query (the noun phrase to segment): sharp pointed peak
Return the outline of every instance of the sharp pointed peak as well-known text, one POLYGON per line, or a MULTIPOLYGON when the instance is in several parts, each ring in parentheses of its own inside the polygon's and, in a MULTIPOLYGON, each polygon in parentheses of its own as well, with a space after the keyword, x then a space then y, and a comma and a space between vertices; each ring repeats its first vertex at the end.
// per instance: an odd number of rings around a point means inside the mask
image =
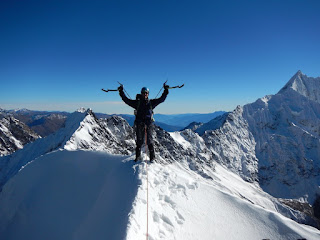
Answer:
POLYGON ((295 75, 291 78, 291 80, 294 79, 299 78, 297 77, 301 78, 303 76, 307 76, 300 70, 298 70, 295 75))
POLYGON ((291 77, 291 78, 286 84, 278 93, 281 93, 287 90, 288 89, 292 88, 292 89, 296 90, 296 87, 295 86, 297 81, 300 82, 302 81, 304 76, 306 77, 306 75, 301 72, 303 71, 299 70, 291 77))
POLYGON ((299 70, 288 82, 278 93, 279 94, 288 93, 292 91, 293 91, 309 99, 317 102, 320 103, 320 94, 319 90, 320 84, 320 77, 315 78, 313 77, 308 77, 308 76, 304 74, 299 70))

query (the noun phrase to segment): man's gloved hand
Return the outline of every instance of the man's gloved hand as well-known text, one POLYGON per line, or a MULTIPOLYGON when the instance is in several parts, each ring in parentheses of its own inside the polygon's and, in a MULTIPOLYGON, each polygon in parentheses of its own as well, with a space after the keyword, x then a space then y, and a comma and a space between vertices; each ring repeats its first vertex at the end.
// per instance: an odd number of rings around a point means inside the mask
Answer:
POLYGON ((165 83, 164 82, 163 87, 166 91, 167 90, 169 89, 169 85, 165 85, 167 84, 165 83))
POLYGON ((120 92, 123 91, 123 85, 120 85, 118 88, 119 93, 120 92))

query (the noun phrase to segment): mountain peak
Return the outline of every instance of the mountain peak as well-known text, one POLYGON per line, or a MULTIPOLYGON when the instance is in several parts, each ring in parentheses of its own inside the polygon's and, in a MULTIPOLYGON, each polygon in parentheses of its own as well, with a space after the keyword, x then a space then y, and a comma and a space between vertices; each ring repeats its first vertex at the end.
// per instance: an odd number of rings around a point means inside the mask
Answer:
POLYGON ((291 78, 287 83, 279 92, 284 91, 288 89, 292 89, 296 91, 299 91, 298 86, 301 88, 305 84, 302 82, 304 77, 307 78, 307 76, 302 73, 301 70, 298 70, 296 74, 292 77, 291 78))
POLYGON ((296 74, 294 75, 304 75, 301 70, 298 70, 296 74))
POLYGON ((77 112, 84 113, 89 111, 91 109, 87 109, 83 107, 79 107, 81 108, 77 109, 77 112))
POLYGON ((304 74, 299 70, 288 82, 278 93, 278 94, 282 94, 287 93, 291 90, 292 92, 292 90, 302 95, 310 100, 320 103, 320 77, 315 78, 311 77, 308 77, 308 76, 304 74))

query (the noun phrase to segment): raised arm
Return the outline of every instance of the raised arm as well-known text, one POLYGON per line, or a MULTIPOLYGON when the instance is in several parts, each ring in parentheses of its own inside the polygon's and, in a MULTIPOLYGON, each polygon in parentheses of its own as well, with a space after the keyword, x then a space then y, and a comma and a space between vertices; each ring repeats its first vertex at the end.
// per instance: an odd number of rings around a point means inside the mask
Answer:
POLYGON ((158 105, 163 102, 164 102, 169 92, 169 90, 168 92, 169 86, 164 84, 164 91, 161 96, 160 98, 154 99, 151 100, 153 110, 157 105, 158 105))
POLYGON ((135 109, 137 108, 137 102, 136 100, 132 100, 128 98, 127 97, 124 92, 123 90, 123 86, 122 85, 117 89, 119 90, 119 94, 122 99, 126 104, 135 109))

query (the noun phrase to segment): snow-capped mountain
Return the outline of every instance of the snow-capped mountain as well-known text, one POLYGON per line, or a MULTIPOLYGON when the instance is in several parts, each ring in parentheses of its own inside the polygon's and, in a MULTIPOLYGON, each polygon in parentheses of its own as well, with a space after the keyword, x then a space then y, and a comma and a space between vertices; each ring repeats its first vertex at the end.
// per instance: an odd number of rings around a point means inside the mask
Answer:
MULTIPOLYGON (((319 188, 319 115, 319 104, 316 100, 317 79, 309 78, 299 71, 278 94, 259 99, 254 103, 238 107, 233 111, 220 116, 192 131, 191 129, 169 133, 155 125, 154 138, 157 163, 149 165, 144 162, 134 163, 134 130, 123 118, 116 116, 99 120, 91 110, 81 109, 68 117, 63 128, 48 137, 37 140, 9 156, 0 158, 0 223, 0 238, 9 239, 133 239, 145 238, 148 225, 148 239, 320 239, 320 231, 298 223, 303 223, 318 227, 311 207, 319 188)), ((145 151, 142 156, 147 159, 145 151)))
MULTIPOLYGON (((135 152, 135 140, 134 129, 122 117, 116 116, 112 116, 107 119, 97 119, 94 113, 90 110, 79 109, 79 111, 75 112, 68 117, 63 128, 45 138, 39 139, 32 144, 27 145, 21 150, 9 156, 3 157, 0 162, 1 166, 0 171, 0 188, 9 179, 13 176, 25 165, 44 154, 60 149, 65 149, 70 151, 79 150, 87 150, 102 151, 113 154, 129 155, 135 152)), ((166 163, 170 163, 179 158, 189 161, 190 164, 201 171, 200 167, 197 168, 199 161, 207 159, 209 157, 203 157, 201 152, 190 149, 185 149, 172 138, 171 135, 159 127, 155 126, 155 130, 154 134, 155 140, 155 149, 159 157, 159 162, 166 163), (196 161, 197 158, 201 160, 196 161)))
POLYGON ((121 154, 128 155, 132 153, 135 148, 135 144, 133 140, 133 130, 125 120, 117 116, 113 116, 107 119, 98 120, 95 116, 93 112, 89 110, 86 116, 80 123, 79 127, 65 144, 64 148, 68 150, 74 150, 81 149, 103 151, 115 154, 121 154))
POLYGON ((258 160, 255 154, 255 147, 256 143, 254 138, 249 129, 248 123, 242 116, 243 109, 239 106, 232 112, 224 115, 213 120, 196 130, 196 131, 200 133, 209 126, 215 126, 210 130, 206 130, 202 136, 207 146, 214 155, 215 160, 229 169, 239 174, 244 180, 251 182, 257 181, 258 177, 258 160))
POLYGON ((12 116, 6 114, 0 113, 0 156, 4 156, 12 153, 19 149, 22 149, 25 144, 32 142, 39 138, 40 136, 34 132, 27 126, 22 122, 12 116))
POLYGON ((126 121, 121 118, 114 116, 106 120, 98 120, 90 109, 86 110, 80 109, 80 110, 71 114, 67 119, 65 123, 65 126, 47 137, 39 139, 32 144, 27 145, 22 149, 8 156, 1 158, 0 165, 0 189, 6 181, 16 174, 22 167, 40 156, 58 149, 62 149, 73 150, 80 149, 104 151, 115 154, 131 154, 134 148, 133 135, 133 130, 126 121))
POLYGON ((251 104, 243 106, 243 117, 247 120, 250 131, 253 135, 256 142, 256 155, 259 160, 259 177, 260 185, 268 192, 277 197, 286 198, 293 198, 313 203, 317 194, 319 194, 320 176, 320 106, 319 98, 320 94, 320 78, 316 78, 308 77, 299 70, 290 80, 277 94, 264 97, 251 104))
POLYGON ((13 176, 24 166, 30 162, 43 155, 64 146, 67 140, 69 140, 72 135, 77 129, 79 127, 79 123, 83 120, 86 114, 77 112, 75 112, 66 120, 65 126, 55 133, 45 138, 41 138, 37 140, 31 144, 27 144, 24 148, 10 155, 0 158, 0 188, 13 176))
MULTIPOLYGON (((250 182, 257 182, 266 191, 277 198, 283 198, 281 201, 292 206, 296 204, 296 209, 302 209, 306 212, 310 212, 310 208, 319 193, 320 177, 320 119, 319 88, 320 78, 307 77, 299 70, 277 94, 266 96, 253 103, 238 107, 233 111, 220 116, 204 124, 195 130, 204 142, 205 149, 211 154, 213 159, 250 182), (294 201, 284 199, 296 199, 294 201)), ((190 148, 194 148, 194 144, 189 144, 190 148)))
POLYGON ((319 101, 320 87, 320 78, 308 77, 299 70, 277 94, 266 96, 242 107, 238 106, 234 111, 220 116, 204 124, 195 130, 205 142, 206 147, 210 150, 215 160, 234 172, 239 174, 242 178, 248 181, 257 181, 269 193, 276 197, 294 199, 312 204, 319 193, 320 175, 320 107, 319 101))

